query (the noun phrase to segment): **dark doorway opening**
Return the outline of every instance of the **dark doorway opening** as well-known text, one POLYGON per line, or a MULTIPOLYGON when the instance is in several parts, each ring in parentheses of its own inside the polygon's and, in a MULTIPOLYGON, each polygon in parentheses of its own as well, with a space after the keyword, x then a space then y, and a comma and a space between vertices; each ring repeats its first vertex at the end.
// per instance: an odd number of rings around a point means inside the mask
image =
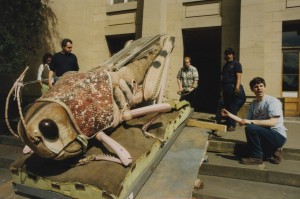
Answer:
POLYGON ((135 38, 135 34, 131 33, 133 34, 126 34, 116 35, 112 35, 106 36, 106 40, 108 45, 109 51, 111 56, 118 52, 122 49, 123 49, 126 42, 130 40, 134 40, 135 38))
POLYGON ((198 87, 196 91, 196 96, 194 100, 194 108, 196 112, 215 113, 216 111, 217 103, 219 99, 220 91, 221 62, 221 27, 207 27, 209 28, 204 28, 186 29, 182 30, 184 47, 184 56, 188 56, 191 57, 191 64, 198 69, 199 77, 199 82, 198 87))

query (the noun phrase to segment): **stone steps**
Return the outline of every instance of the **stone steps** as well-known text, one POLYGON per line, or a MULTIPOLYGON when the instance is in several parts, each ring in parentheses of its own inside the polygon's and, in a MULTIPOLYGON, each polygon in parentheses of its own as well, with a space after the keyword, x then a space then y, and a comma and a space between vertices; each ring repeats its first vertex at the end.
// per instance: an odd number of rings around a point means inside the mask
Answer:
POLYGON ((284 185, 300 187, 300 161, 292 160, 287 160, 283 159, 281 163, 277 165, 271 163, 265 160, 262 165, 248 165, 240 164, 238 159, 234 155, 230 154, 222 153, 211 153, 207 153, 208 157, 208 163, 203 163, 199 171, 199 174, 210 175, 239 179, 250 180, 252 181, 268 183, 284 185))
POLYGON ((213 140, 210 140, 208 149, 206 154, 208 158, 206 162, 203 163, 199 170, 198 178, 203 182, 203 188, 198 190, 194 190, 193 195, 194 198, 212 198, 216 199, 247 198, 298 198, 300 194, 300 149, 283 148, 283 159, 281 163, 277 165, 265 161, 260 165, 244 165, 239 163, 239 157, 245 146, 245 142, 239 141, 217 140, 213 140))
MULTIPOLYGON (((211 140, 210 139, 209 144, 207 151, 211 152, 220 153, 231 153, 236 155, 239 156, 241 155, 241 151, 244 151, 246 144, 245 146, 246 143, 242 141, 234 141, 234 142, 218 140, 211 140)), ((300 149, 287 148, 283 148, 283 154, 284 159, 291 160, 296 160, 300 161, 300 149)))

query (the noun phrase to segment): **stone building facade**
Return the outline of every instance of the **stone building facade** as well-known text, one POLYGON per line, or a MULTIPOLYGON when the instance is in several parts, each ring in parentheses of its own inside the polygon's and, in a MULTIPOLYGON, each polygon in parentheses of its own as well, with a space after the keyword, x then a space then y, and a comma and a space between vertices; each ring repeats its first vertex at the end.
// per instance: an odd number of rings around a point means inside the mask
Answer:
POLYGON ((287 116, 299 116, 299 58, 300 44, 299 40, 300 28, 300 0, 135 0, 52 0, 48 2, 57 20, 55 28, 58 32, 54 42, 56 51, 60 50, 60 39, 67 37, 72 39, 74 43, 73 52, 77 55, 82 72, 101 64, 110 56, 122 48, 127 40, 151 35, 162 34, 172 35, 176 37, 175 48, 171 57, 167 88, 166 89, 166 98, 180 98, 177 94, 178 87, 176 81, 177 72, 182 65, 184 56, 190 56, 192 60, 192 65, 196 66, 200 74, 199 87, 197 91, 199 106, 194 109, 203 112, 214 112, 219 95, 219 88, 221 67, 224 62, 223 51, 230 46, 235 49, 237 59, 241 62, 243 69, 242 82, 245 88, 247 97, 252 95, 248 85, 249 81, 256 76, 260 76, 266 79, 268 94, 280 97, 285 97, 285 111, 287 116))

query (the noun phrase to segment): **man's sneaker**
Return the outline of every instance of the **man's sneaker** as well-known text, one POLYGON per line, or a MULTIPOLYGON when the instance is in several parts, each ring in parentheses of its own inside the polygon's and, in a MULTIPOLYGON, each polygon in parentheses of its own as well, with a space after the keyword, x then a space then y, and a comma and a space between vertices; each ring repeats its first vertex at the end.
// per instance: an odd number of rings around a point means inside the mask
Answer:
POLYGON ((240 163, 248 165, 258 165, 263 163, 263 159, 261 158, 254 158, 251 157, 247 158, 242 158, 240 162, 240 163))
POLYGON ((282 158, 282 148, 278 148, 276 152, 274 153, 270 159, 270 162, 274 164, 279 164, 281 162, 282 158))
POLYGON ((235 131, 235 127, 233 126, 229 126, 228 128, 227 126, 227 131, 235 131))

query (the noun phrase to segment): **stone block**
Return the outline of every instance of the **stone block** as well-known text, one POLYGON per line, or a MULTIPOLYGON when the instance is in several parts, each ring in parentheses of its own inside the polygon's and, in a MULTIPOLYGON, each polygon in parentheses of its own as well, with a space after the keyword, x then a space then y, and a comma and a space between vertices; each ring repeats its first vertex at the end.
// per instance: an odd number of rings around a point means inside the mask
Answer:
POLYGON ((207 4, 196 5, 186 6, 185 9, 185 17, 192 17, 203 16, 220 15, 220 11, 221 3, 219 2, 215 3, 213 3, 207 4))

